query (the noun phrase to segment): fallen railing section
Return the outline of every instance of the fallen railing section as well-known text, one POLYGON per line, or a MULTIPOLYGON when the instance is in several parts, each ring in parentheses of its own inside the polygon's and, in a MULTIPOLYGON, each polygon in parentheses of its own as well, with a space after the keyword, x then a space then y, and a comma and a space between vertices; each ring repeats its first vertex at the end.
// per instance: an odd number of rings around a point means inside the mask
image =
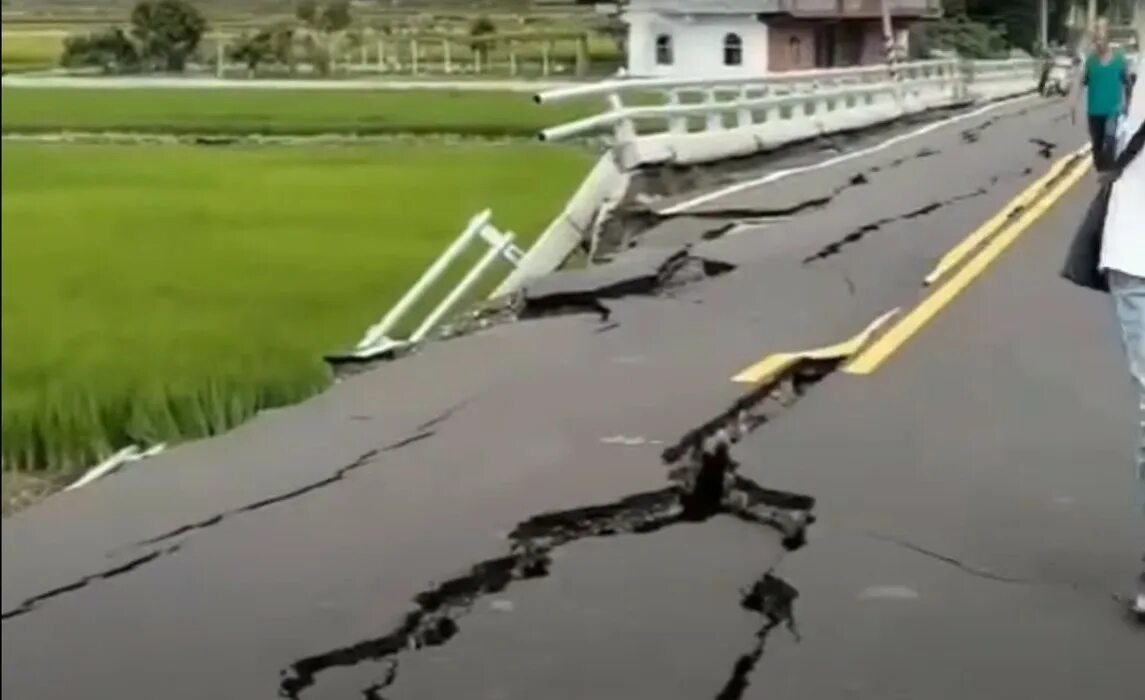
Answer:
POLYGON ((463 231, 430 266, 379 322, 369 328, 356 346, 347 353, 327 356, 327 361, 336 364, 346 362, 365 361, 394 354, 425 339, 459 303, 465 300, 487 271, 500 260, 515 268, 520 264, 525 254, 514 242, 515 233, 500 231, 491 224, 492 211, 486 210, 473 217, 463 231), (395 338, 390 336, 407 321, 410 314, 424 304, 434 286, 477 240, 483 242, 489 248, 451 288, 406 338, 395 338))
POLYGON ((575 249, 590 238, 597 227, 620 202, 627 190, 631 174, 620 167, 610 152, 602 155, 561 212, 550 224, 524 256, 518 264, 493 292, 491 298, 501 297, 519 289, 530 277, 550 272, 560 267, 575 249))

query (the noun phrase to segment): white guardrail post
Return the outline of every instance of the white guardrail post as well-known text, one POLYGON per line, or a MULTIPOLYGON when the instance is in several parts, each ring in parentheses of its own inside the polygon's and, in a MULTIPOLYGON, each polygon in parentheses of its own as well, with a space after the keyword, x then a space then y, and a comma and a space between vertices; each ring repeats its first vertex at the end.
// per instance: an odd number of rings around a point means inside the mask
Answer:
POLYGON ((383 317, 380 321, 369 328, 354 349, 347 354, 333 358, 367 359, 383 355, 424 340, 449 312, 459 304, 495 262, 502 260, 515 267, 521 262, 525 253, 513 243, 515 233, 498 231, 491 223, 492 211, 485 210, 471 218, 466 227, 383 317), (389 335, 425 298, 434 285, 477 239, 489 245, 488 250, 430 312, 407 339, 393 338, 389 335))

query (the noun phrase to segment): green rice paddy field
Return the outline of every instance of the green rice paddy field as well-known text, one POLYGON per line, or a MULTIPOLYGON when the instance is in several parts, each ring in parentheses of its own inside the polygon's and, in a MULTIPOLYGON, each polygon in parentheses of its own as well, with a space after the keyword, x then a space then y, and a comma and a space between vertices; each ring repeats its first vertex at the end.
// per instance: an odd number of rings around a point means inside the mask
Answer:
MULTIPOLYGON (((260 409, 295 402, 321 389, 330 380, 321 355, 350 345, 391 303, 477 211, 490 206, 499 225, 532 237, 541 231, 582 179, 592 160, 585 151, 533 144, 416 144, 225 148, 5 143, 2 154, 2 457, 5 470, 75 470, 123 445, 194 437, 225 430, 260 409)), ((172 100, 201 100, 201 92, 156 97, 150 90, 135 104, 154 121, 172 100)), ((101 97, 82 94, 56 112, 59 122, 82 123, 94 117, 82 104, 101 97)), ((4 126, 48 109, 34 99, 13 105, 4 91, 4 126)), ((260 92, 245 98, 269 113, 287 96, 260 92)), ((298 120, 317 125, 325 118, 308 110, 298 120)), ((234 107, 228 115, 257 113, 234 107)), ((403 98, 373 93, 380 101, 403 98)))
POLYGON ((402 90, 142 89, 58 89, 38 88, 3 88, 0 122, 5 133, 50 133, 64 131, 160 133, 165 134, 311 134, 350 133, 368 135, 401 134, 447 134, 488 137, 534 137, 540 129, 601 111, 601 100, 581 101, 566 105, 539 106, 533 103, 528 93, 492 91, 402 90))

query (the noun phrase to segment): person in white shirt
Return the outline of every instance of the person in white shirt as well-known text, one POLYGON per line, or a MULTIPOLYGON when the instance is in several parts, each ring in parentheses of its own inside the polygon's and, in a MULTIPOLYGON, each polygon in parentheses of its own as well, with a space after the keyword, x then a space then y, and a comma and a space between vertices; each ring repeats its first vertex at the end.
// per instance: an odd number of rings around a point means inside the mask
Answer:
MULTIPOLYGON (((1131 374, 1139 394, 1140 432, 1135 468, 1141 499, 1140 507, 1145 517, 1145 152, 1129 164, 1113 184, 1106 216, 1100 256, 1100 269, 1105 272, 1131 374)), ((1135 80, 1125 127, 1122 134, 1134 134, 1145 120, 1145 80, 1135 80)), ((1139 616, 1145 616, 1145 570, 1140 575, 1132 609, 1139 616)))

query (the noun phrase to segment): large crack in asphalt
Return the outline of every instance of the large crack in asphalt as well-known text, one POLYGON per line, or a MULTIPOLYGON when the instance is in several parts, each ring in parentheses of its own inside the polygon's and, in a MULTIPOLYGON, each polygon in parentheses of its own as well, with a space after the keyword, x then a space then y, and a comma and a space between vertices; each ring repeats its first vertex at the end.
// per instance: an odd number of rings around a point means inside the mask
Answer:
MULTIPOLYGON (((538 514, 518 523, 508 536, 507 553, 469 566, 464 574, 429 587, 413 597, 413 606, 395 627, 373 637, 297 660, 284 669, 279 680, 279 697, 298 700, 329 670, 381 662, 388 664, 385 678, 362 690, 364 697, 376 698, 396 680, 399 655, 446 644, 460 632, 460 621, 481 598, 503 592, 518 581, 545 578, 551 573, 554 550, 583 539, 643 535, 684 523, 700 523, 722 515, 778 531, 787 552, 805 545, 807 528, 814 522, 814 497, 769 489, 740 474, 730 450, 740 439, 795 403, 812 387, 840 366, 842 359, 801 361, 775 380, 754 389, 718 415, 690 430, 660 455, 668 470, 669 485, 662 489, 630 495, 612 502, 538 514)), ((730 700, 741 697, 771 631, 784 623, 794 631, 793 606, 798 592, 768 569, 746 592, 740 605, 766 618, 751 647, 735 662, 730 678, 715 697, 730 700)))
MULTIPOLYGON (((379 448, 369 449, 328 476, 287 491, 177 527, 110 553, 134 548, 151 547, 213 527, 231 518, 257 511, 286 502, 329 486, 344 479, 354 471, 371 463, 382 454, 395 451, 429 438, 436 434, 434 430, 423 430, 379 448)), ((0 621, 6 621, 32 612, 46 602, 58 597, 81 590, 97 582, 112 579, 132 572, 166 557, 180 552, 186 543, 185 539, 164 548, 153 550, 114 567, 92 574, 86 575, 75 581, 29 597, 13 608, 0 613, 0 621)), ((448 413, 430 419, 431 424, 436 424, 448 417, 448 413)))
POLYGON ((677 218, 708 219, 724 222, 720 227, 704 232, 700 238, 707 239, 717 238, 742 219, 768 219, 785 218, 823 209, 849 189, 869 184, 871 175, 900 167, 910 161, 939 155, 941 151, 928 147, 921 147, 911 156, 901 156, 881 164, 875 165, 855 173, 843 183, 825 193, 784 206, 768 207, 733 207, 718 209, 703 209, 695 211, 664 212, 654 210, 648 205, 631 203, 616 210, 602 228, 598 251, 606 252, 633 247, 642 234, 657 225, 677 218))
POLYGON ((801 262, 805 265, 837 255, 847 246, 860 242, 869 235, 880 230, 885 226, 894 222, 914 219, 929 215, 944 207, 974 198, 988 194, 990 190, 986 187, 979 187, 973 190, 956 195, 946 199, 930 203, 896 216, 882 218, 860 226, 839 239, 825 245, 814 253, 804 258, 801 262))
POLYGON ((741 700, 749 685, 752 673, 764 654, 766 643, 772 631, 784 625, 798 641, 799 636, 795 621, 794 604, 798 596, 798 591, 788 583, 769 572, 751 586, 742 597, 741 606, 764 617, 764 622, 755 635, 755 641, 751 648, 736 660, 729 678, 716 696, 716 700, 741 700))
MULTIPOLYGON (((939 201, 932 202, 895 216, 881 218, 860 226, 802 259, 802 264, 807 265, 837 255, 845 248, 861 241, 869 235, 878 231, 888 224, 927 216, 945 207, 988 194, 998 183, 1010 177, 1027 177, 1034 171, 1032 167, 1025 167, 1018 171, 1004 171, 991 175, 988 185, 984 185, 939 201)), ((1054 144, 1036 139, 1032 139, 1043 154, 1047 145, 1052 149, 1054 144)))
MULTIPOLYGON (((866 184, 866 176, 893 169, 913 160, 939 155, 941 151, 923 146, 911 156, 899 157, 856 174, 850 182, 825 195, 813 197, 785 207, 757 208, 736 208, 668 213, 657 212, 646 202, 640 201, 639 196, 617 208, 601 228, 599 250, 607 251, 633 246, 650 227, 677 217, 708 218, 726 220, 754 218, 779 218, 821 209, 827 206, 844 191, 858 184, 866 184)), ((995 114, 959 132, 962 143, 971 144, 978 143, 985 132, 1001 122, 1055 106, 1054 102, 1028 106, 1019 110, 995 114)), ((1041 139, 1036 139, 1031 142, 1039 146, 1041 155, 1048 158, 1047 147, 1051 153, 1055 145, 1041 139)), ((727 224, 705 233, 704 238, 716 238, 734 227, 727 224)), ((837 153, 848 149, 836 148, 837 153)))
MULTIPOLYGON (((350 473, 371 463, 381 454, 394 451, 430 438, 437 434, 435 430, 424 430, 385 446, 368 450, 349 463, 338 469, 329 476, 279 494, 274 495, 194 522, 182 525, 160 534, 137 542, 134 546, 150 546, 217 525, 226 520, 237 516, 253 512, 291 500, 329 486, 346 478, 350 473)), ((437 421, 445 419, 440 417, 430 420, 437 421)))
POLYGON ((612 311, 602 300, 639 295, 654 295, 708 278, 720 276, 734 270, 736 266, 725 261, 694 255, 689 244, 672 248, 643 249, 622 254, 611 262, 584 269, 559 271, 525 285, 518 295, 516 317, 524 319, 583 312, 596 313, 603 325, 609 323, 612 311))
POLYGON ((114 578, 131 572, 170 554, 178 552, 181 546, 177 544, 167 548, 154 551, 103 571, 85 576, 75 581, 27 598, 16 607, 0 614, 0 619, 5 621, 31 612, 45 602, 54 598, 81 590, 97 582, 114 578))

